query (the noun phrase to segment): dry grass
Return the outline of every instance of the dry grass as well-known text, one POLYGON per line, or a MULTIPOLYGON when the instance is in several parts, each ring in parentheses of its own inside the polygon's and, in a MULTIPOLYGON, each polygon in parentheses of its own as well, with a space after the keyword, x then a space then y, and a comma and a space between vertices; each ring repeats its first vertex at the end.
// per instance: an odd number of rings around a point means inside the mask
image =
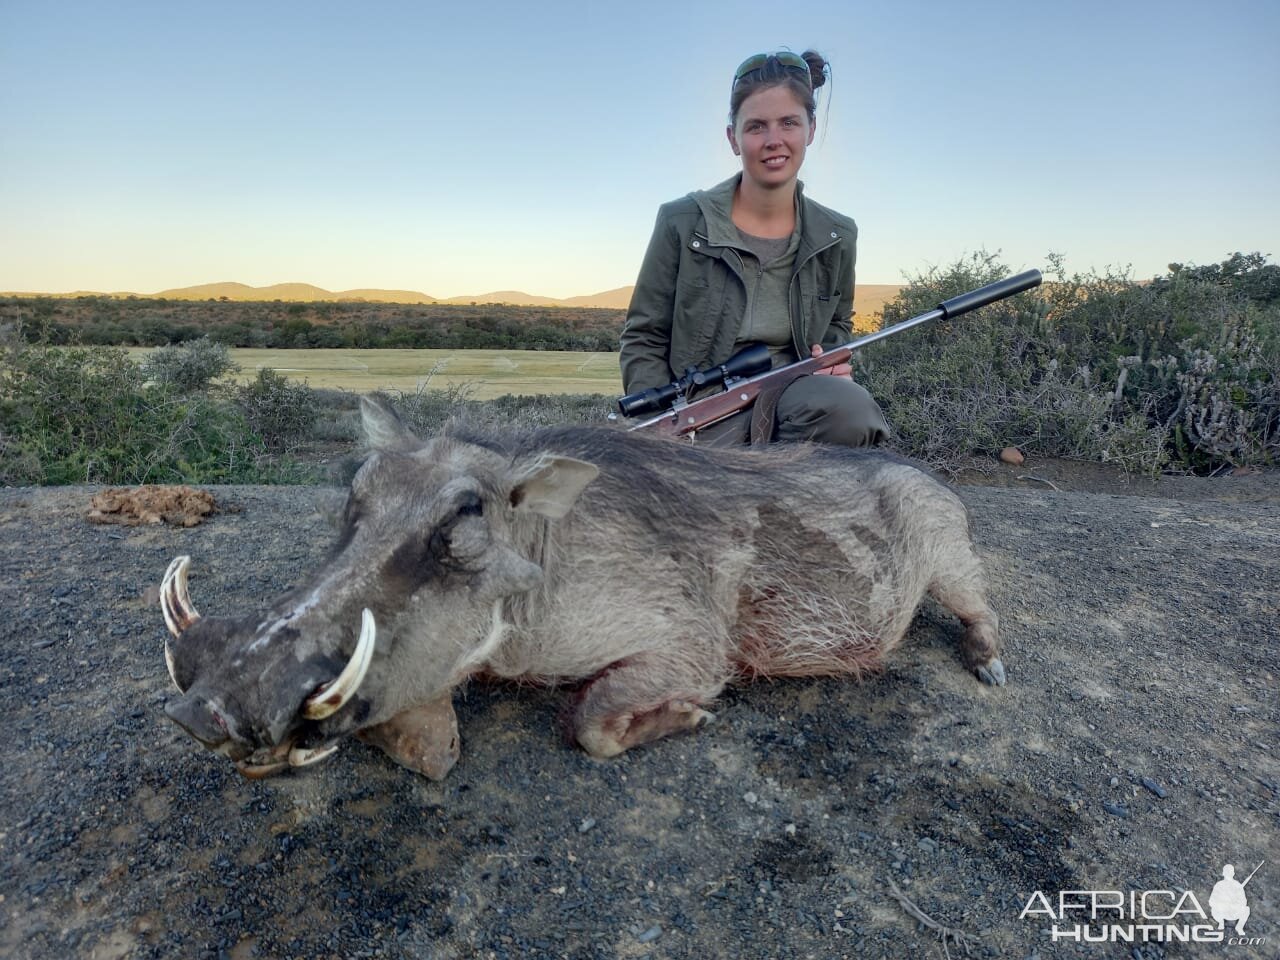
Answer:
MULTIPOLYGON (((383 349, 264 349, 232 348, 230 357, 241 369, 233 378, 238 382, 250 382, 261 369, 270 369, 315 388, 341 389, 363 394, 377 390, 413 394, 421 390, 447 390, 465 387, 468 399, 485 400, 508 394, 521 395, 602 394, 617 396, 622 393, 617 354, 554 351, 383 349)), ((149 353, 149 348, 129 348, 135 359, 149 353)))

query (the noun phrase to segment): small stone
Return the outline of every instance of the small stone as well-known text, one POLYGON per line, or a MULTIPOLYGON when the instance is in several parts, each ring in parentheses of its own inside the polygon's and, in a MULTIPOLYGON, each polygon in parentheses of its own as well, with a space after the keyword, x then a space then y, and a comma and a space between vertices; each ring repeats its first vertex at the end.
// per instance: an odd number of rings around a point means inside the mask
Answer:
POLYGON ((1021 465, 1025 462, 1025 457, 1016 447, 1008 446, 1001 450, 999 457, 1002 462, 1016 466, 1021 465))
POLYGON ((662 935, 662 930, 660 926, 655 925, 645 930, 637 936, 638 943, 649 943, 658 939, 662 935))
POLYGON ((596 820, 593 818, 586 818, 579 824, 578 831, 580 834, 584 834, 590 831, 596 824, 596 820))
POLYGON ((796 824, 790 823, 785 826, 784 831, 786 835, 794 837, 796 835, 797 829, 796 824))
POLYGON ((753 791, 748 791, 743 796, 743 800, 748 804, 754 805, 753 804, 757 803, 758 799, 757 795, 753 791))
POLYGON ((1105 811, 1114 816, 1121 818, 1128 818, 1129 814, 1126 808, 1122 806, 1105 801, 1102 805, 1105 811))
POLYGON ((1111 777, 1109 783, 1112 788, 1119 786, 1119 779, 1116 777, 1111 777))
POLYGON ((1140 781, 1142 786, 1159 798, 1163 799, 1167 797, 1167 791, 1156 782, 1148 777, 1142 777, 1140 781))

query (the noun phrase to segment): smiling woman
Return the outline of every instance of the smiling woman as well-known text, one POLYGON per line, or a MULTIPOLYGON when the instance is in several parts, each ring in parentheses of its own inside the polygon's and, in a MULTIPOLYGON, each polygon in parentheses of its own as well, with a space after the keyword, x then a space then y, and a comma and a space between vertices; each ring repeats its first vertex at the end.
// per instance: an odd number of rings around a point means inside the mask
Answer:
MULTIPOLYGON (((738 351, 764 343, 777 367, 851 341, 857 227, 852 220, 805 197, 797 177, 815 133, 816 113, 815 90, 826 83, 829 67, 821 54, 782 51, 749 56, 734 73, 726 135, 733 154, 741 159, 741 172, 723 183, 663 206, 638 278, 622 335, 621 360, 624 391, 629 394, 669 384, 689 369, 721 365, 738 351)), ((777 440, 809 440, 851 446, 875 445, 887 438, 888 426, 870 393, 852 381, 848 364, 796 379, 777 399, 775 423, 752 424, 752 411, 745 411, 698 434, 702 441, 735 446, 762 432, 777 440)))

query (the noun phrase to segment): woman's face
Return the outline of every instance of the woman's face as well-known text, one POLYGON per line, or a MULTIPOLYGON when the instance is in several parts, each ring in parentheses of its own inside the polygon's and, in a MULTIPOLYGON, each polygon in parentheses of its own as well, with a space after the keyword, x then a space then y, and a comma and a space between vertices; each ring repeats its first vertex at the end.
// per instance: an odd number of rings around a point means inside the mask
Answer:
POLYGON ((773 189, 786 186, 795 180, 803 162, 807 146, 813 142, 814 129, 804 105, 786 85, 778 85, 757 91, 744 100, 739 110, 736 123, 727 128, 727 136, 735 154, 741 157, 744 177, 762 187, 773 189))

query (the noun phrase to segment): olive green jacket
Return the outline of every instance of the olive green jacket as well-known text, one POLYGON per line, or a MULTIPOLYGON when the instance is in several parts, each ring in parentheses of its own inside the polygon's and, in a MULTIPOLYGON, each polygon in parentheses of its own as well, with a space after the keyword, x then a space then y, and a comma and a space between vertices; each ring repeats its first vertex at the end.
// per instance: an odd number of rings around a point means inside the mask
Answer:
MULTIPOLYGON (((717 186, 662 205, 631 300, 621 338, 621 364, 624 390, 627 394, 673 382, 690 366, 701 368, 724 362, 732 353, 747 306, 747 290, 739 241, 729 217, 734 193, 741 177, 741 173, 717 186)), ((801 184, 797 183, 801 236, 788 293, 791 328, 796 356, 809 357, 809 345, 817 342, 827 349, 850 341, 855 268, 857 227, 850 219, 803 196, 801 184)))

